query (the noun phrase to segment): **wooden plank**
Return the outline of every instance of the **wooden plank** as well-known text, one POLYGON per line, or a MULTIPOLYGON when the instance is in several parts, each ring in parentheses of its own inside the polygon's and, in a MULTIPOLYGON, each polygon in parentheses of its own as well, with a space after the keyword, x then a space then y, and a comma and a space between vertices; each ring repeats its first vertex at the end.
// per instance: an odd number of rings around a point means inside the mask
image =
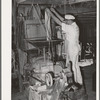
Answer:
POLYGON ((54 0, 56 1, 52 0, 26 0, 23 2, 22 3, 23 0, 17 0, 17 3, 24 4, 33 4, 31 3, 36 4, 64 4, 64 0, 54 0))
POLYGON ((18 4, 19 3, 28 4, 33 4, 31 3, 36 4, 72 4, 82 2, 94 1, 96 0, 66 0, 66 3, 65 0, 16 0, 18 4))
POLYGON ((83 2, 93 1, 97 1, 95 0, 69 0, 69 4, 73 4, 83 2))

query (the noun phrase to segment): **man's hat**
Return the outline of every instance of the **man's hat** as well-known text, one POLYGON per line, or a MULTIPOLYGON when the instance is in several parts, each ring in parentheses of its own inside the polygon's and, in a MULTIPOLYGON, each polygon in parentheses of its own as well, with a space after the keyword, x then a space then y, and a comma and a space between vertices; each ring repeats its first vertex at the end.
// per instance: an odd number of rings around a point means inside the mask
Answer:
POLYGON ((65 15, 65 19, 74 19, 76 18, 72 15, 65 15))

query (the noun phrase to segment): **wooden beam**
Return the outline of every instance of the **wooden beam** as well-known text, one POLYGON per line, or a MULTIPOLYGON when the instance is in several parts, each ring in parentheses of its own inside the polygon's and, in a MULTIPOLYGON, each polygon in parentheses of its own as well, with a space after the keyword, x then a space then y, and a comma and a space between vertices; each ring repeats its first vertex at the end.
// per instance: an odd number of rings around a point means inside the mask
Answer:
POLYGON ((16 0, 18 4, 19 3, 28 4, 33 4, 31 3, 36 4, 71 4, 83 2, 94 1, 96 0, 66 0, 66 3, 65 0, 16 0))
POLYGON ((17 0, 18 2, 16 3, 23 4, 33 4, 31 3, 36 4, 64 4, 64 0, 23 0, 25 1, 21 0, 17 0), (22 1, 22 2, 21 3, 21 1, 22 1))
POLYGON ((73 4, 83 2, 93 1, 97 1, 95 0, 69 0, 69 4, 73 4))

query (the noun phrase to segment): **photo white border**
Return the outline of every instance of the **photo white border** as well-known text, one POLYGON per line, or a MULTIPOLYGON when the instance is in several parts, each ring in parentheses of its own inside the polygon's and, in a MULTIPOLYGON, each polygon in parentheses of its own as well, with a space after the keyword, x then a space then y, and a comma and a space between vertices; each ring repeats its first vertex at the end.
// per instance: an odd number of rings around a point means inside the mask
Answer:
MULTIPOLYGON (((12 0, 2 0, 1 3, 1 100, 11 100, 11 34, 12 18, 12 0)), ((97 40, 96 38, 97 46, 97 63, 96 72, 97 70, 96 75, 97 75, 96 80, 96 100, 99 100, 99 0, 97 0, 97 25, 96 23, 97 27, 97 38, 96 36, 97 40)))
POLYGON ((12 0, 2 0, 1 3, 1 32, 2 30, 1 35, 1 81, 2 79, 1 84, 1 100, 11 100, 11 33, 12 17, 11 13, 12 9, 12 0))

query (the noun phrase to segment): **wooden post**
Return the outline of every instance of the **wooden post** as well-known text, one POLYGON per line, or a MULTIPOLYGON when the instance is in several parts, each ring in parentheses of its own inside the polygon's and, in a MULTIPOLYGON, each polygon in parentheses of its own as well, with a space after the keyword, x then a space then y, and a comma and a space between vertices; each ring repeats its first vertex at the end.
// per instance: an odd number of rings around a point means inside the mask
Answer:
POLYGON ((46 59, 45 50, 45 46, 44 45, 43 49, 44 61, 45 63, 46 59))
POLYGON ((19 91, 22 92, 22 88, 23 84, 22 85, 22 80, 20 72, 19 59, 18 47, 18 43, 16 42, 18 42, 17 31, 17 5, 16 0, 11 0, 13 1, 12 4, 13 2, 12 6, 13 10, 12 9, 12 14, 13 18, 12 16, 13 19, 12 20, 14 29, 14 33, 11 33, 15 35, 14 36, 15 41, 14 42, 16 46, 16 59, 15 60, 17 61, 18 65, 15 66, 18 66, 18 72, 19 86, 19 91))

